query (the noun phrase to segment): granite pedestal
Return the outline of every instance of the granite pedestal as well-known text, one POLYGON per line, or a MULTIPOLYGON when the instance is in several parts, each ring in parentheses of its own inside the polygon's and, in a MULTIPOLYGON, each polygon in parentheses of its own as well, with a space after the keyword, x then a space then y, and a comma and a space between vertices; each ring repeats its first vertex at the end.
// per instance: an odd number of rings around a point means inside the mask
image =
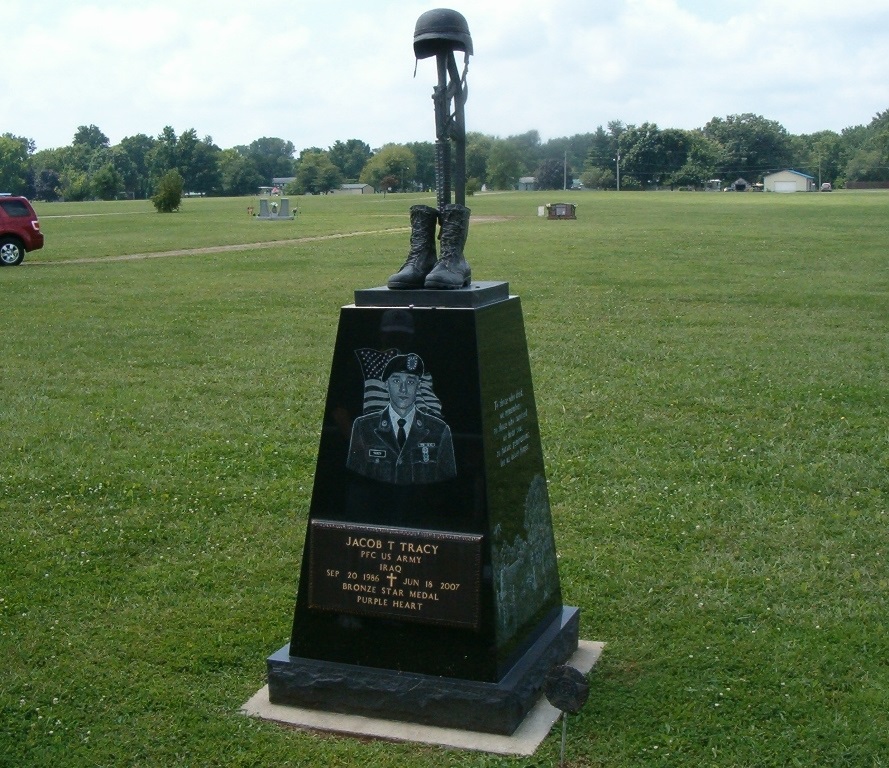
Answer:
POLYGON ((510 734, 538 699, 547 671, 569 658, 578 646, 579 610, 562 604, 538 423, 520 302, 502 281, 448 291, 369 289, 356 291, 355 303, 342 308, 331 370, 290 643, 268 658, 269 702, 491 733, 510 734), (408 435, 396 435, 396 383, 413 375, 408 435))

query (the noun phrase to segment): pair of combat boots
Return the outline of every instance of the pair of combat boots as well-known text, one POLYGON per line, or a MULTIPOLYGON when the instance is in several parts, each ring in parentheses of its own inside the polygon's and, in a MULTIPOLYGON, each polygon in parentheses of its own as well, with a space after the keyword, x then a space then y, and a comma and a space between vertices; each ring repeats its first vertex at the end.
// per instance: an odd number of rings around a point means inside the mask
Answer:
POLYGON ((390 289, 452 289, 469 286, 471 279, 471 269, 464 256, 463 250, 468 234, 470 210, 462 205, 448 204, 441 212, 441 255, 437 259, 435 242, 437 226, 439 222, 439 210, 425 205, 412 206, 410 210, 411 231, 410 250, 405 263, 397 273, 389 277, 387 284, 390 289))

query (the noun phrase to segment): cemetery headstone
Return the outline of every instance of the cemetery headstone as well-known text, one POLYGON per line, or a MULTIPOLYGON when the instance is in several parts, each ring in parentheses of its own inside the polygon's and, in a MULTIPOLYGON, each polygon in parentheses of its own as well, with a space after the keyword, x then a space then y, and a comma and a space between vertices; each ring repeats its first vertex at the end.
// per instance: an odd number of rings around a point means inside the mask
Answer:
MULTIPOLYGON (((424 276, 405 285, 358 289, 353 303, 341 308, 328 386, 290 641, 267 659, 270 703, 502 734, 512 734, 540 696, 549 670, 567 660, 578 647, 579 609, 563 606, 535 399, 520 301, 503 281, 471 282, 460 271, 469 213, 451 200, 447 184, 440 178, 439 208, 410 213, 424 232, 411 234, 412 268, 424 260, 425 239, 439 222, 455 242, 433 264, 449 259, 445 272, 458 265, 455 282, 432 287, 424 276), (456 223, 446 223, 457 205, 456 223)), ((439 9, 421 15, 415 29, 416 56, 436 55, 441 82, 454 75, 459 88, 466 88, 453 61, 453 50, 473 51, 465 19, 454 11, 439 9)), ((436 123, 443 107, 436 101, 436 123)))

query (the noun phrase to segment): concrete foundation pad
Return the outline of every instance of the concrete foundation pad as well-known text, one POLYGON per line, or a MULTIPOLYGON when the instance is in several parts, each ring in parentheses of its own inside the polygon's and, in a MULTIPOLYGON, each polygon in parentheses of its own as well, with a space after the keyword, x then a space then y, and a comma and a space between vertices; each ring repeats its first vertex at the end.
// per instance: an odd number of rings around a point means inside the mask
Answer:
MULTIPOLYGON (((268 686, 264 686, 242 707, 241 712, 247 715, 304 729, 398 741, 408 741, 502 754, 532 755, 558 719, 560 712, 541 697, 513 734, 509 736, 451 729, 353 715, 349 715, 271 704, 268 695, 268 686)), ((569 664, 585 674, 595 665, 604 647, 605 643, 581 640, 577 650, 569 660, 569 664)))

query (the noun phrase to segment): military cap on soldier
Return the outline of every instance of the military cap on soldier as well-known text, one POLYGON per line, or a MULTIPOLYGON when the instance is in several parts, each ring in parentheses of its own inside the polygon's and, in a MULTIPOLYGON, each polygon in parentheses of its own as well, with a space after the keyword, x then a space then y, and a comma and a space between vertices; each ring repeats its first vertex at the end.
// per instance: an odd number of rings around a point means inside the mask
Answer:
POLYGON ((422 377, 424 373, 424 365, 422 360, 417 354, 412 353, 405 355, 397 355, 390 360, 385 367, 382 376, 382 381, 387 381, 392 374, 397 373, 407 373, 418 377, 422 377))

